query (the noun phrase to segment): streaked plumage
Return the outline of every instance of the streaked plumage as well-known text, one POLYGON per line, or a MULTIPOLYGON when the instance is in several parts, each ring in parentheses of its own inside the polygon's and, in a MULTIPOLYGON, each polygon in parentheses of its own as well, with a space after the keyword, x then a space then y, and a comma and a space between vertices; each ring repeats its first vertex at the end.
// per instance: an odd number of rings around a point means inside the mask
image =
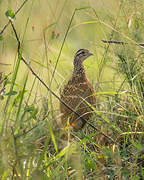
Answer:
MULTIPOLYGON (((91 84, 87 78, 86 75, 83 64, 83 61, 87 58, 92 55, 88 50, 84 49, 79 49, 75 55, 74 60, 74 68, 72 76, 68 82, 64 87, 64 88, 61 94, 61 99, 67 104, 74 110, 82 116, 88 121, 92 114, 91 110, 88 105, 84 100, 84 99, 90 104, 95 107, 96 101, 94 94, 94 90, 91 84)), ((60 103, 60 110, 62 114, 61 123, 65 126, 68 119, 69 118, 70 123, 74 128, 75 131, 77 131, 83 128, 85 124, 85 122, 84 122, 68 109, 64 104, 60 103)))

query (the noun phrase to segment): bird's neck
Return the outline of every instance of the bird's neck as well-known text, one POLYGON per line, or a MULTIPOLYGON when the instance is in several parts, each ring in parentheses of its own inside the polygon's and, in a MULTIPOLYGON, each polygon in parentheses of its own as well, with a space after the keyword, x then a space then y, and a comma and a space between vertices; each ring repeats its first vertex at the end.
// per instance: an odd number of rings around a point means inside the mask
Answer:
POLYGON ((73 72, 73 74, 80 74, 83 73, 81 74, 85 73, 84 66, 82 65, 78 66, 75 66, 73 72))
POLYGON ((86 76, 85 70, 83 64, 78 63, 80 64, 76 65, 74 65, 74 71, 73 69, 72 79, 73 79, 75 83, 79 83, 85 81, 87 79, 86 76))
POLYGON ((81 74, 85 74, 84 65, 83 67, 83 62, 77 61, 75 58, 74 60, 74 66, 73 75, 81 74))

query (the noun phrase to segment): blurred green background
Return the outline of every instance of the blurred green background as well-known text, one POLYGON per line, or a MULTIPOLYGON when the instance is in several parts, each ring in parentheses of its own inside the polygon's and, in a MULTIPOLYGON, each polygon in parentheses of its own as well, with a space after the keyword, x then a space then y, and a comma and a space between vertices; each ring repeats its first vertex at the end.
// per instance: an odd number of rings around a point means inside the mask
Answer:
MULTIPOLYGON (((77 11, 74 17, 62 51, 55 75, 55 79, 60 87, 62 82, 68 79, 72 71, 73 57, 76 51, 81 48, 88 48, 95 55, 85 62, 86 70, 91 81, 95 84, 99 78, 99 74, 104 81, 112 81, 114 69, 108 66, 115 64, 114 52, 107 53, 105 58, 105 51, 106 45, 101 42, 102 39, 109 39, 112 37, 117 40, 121 39, 126 41, 128 35, 129 39, 135 41, 134 36, 136 36, 138 40, 141 39, 141 33, 138 34, 139 29, 134 27, 140 25, 135 20, 142 17, 138 14, 142 12, 136 12, 141 10, 143 5, 142 1, 120 1, 110 0, 84 1, 80 0, 76 1, 60 1, 56 0, 52 1, 38 1, 31 0, 26 3, 23 8, 18 14, 14 23, 20 38, 23 42, 24 51, 23 52, 24 56, 38 72, 40 71, 42 77, 46 80, 50 79, 54 67, 64 38, 72 15, 74 12, 75 8, 82 8, 77 11), (101 68, 98 67, 106 62, 107 64, 101 72, 101 68), (88 9, 81 9, 88 6, 88 9)), ((3 34, 4 40, 0 42, 0 62, 10 64, 9 66, 1 65, 1 71, 9 72, 12 71, 17 48, 17 43, 11 28, 10 25, 3 34)), ((15 12, 19 8, 23 1, 12 1, 10 0, 6 1, 0 0, 0 17, 1 21, 0 26, 1 30, 8 20, 4 13, 9 9, 11 9, 15 12)), ((27 69, 22 62, 19 71, 24 73, 27 69)), ((22 73, 19 73, 17 81, 22 81, 23 77, 22 73)), ((57 88, 56 84, 53 81, 53 88, 57 88)), ((114 51, 115 46, 113 46, 109 51, 114 51)), ((29 79, 33 78, 29 74, 29 79)))
MULTIPOLYGON (((100 41, 103 39, 109 39, 112 31, 112 27, 115 22, 117 17, 120 12, 119 5, 120 7, 120 2, 111 0, 105 1, 62 1, 53 1, 28 1, 16 17, 14 24, 20 38, 23 42, 23 54, 27 61, 30 61, 32 66, 46 81, 50 80, 60 49, 73 13, 74 13, 75 8, 79 8, 90 7, 86 9, 81 9, 76 12, 74 17, 61 54, 56 71, 54 80, 52 84, 55 90, 63 84, 63 82, 69 78, 72 72, 73 58, 76 51, 81 48, 87 48, 95 55, 85 62, 86 70, 90 79, 95 84, 97 81, 98 73, 98 68, 104 59, 105 45, 100 41), (44 35, 46 40, 44 42, 44 35)), ((1 65, 1 71, 10 72, 12 71, 17 49, 17 42, 10 26, 4 31, 4 40, 0 42, 0 59, 1 63, 6 63, 11 65, 1 65)), ((0 8, 1 30, 8 20, 4 13, 9 9, 11 9, 15 12, 23 1, 12 1, 1 1, 0 8)), ((23 82, 24 73, 26 73, 27 69, 23 63, 21 63, 17 79, 19 83, 23 82)), ((101 78, 106 81, 109 81, 112 76, 113 71, 112 68, 106 67, 101 78)), ((30 86, 32 76, 29 74, 30 86)), ((123 17, 126 24, 127 19, 123 17)), ((106 61, 110 61, 108 57, 106 61)))

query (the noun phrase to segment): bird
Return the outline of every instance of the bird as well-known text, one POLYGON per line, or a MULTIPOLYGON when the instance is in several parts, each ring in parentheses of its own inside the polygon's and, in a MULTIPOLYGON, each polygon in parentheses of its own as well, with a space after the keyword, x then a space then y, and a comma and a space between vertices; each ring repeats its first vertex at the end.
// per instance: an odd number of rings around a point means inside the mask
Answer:
POLYGON ((82 130, 86 123, 89 120, 93 113, 90 107, 91 106, 95 107, 96 103, 96 98, 94 94, 95 93, 94 89, 91 84, 86 75, 86 74, 83 63, 87 58, 93 55, 89 50, 85 49, 79 49, 75 54, 73 63, 74 67, 73 71, 72 76, 64 87, 60 95, 61 99, 64 103, 63 103, 60 102, 61 122, 62 126, 66 127, 68 119, 70 124, 73 128, 75 132, 76 131, 82 130), (79 117, 75 114, 70 109, 66 107, 64 104, 65 103, 70 107, 78 114, 81 116, 79 117), (81 117, 85 119, 86 121, 80 118, 81 117))

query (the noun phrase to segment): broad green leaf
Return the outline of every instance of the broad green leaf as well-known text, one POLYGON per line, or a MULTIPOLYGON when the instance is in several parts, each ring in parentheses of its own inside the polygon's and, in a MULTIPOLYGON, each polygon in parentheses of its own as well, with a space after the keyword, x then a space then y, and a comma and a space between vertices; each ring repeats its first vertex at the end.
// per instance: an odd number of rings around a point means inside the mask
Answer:
POLYGON ((14 91, 11 91, 6 94, 4 95, 9 96, 15 95, 19 92, 14 91))
POLYGON ((8 19, 13 20, 14 20, 15 16, 14 12, 11 10, 7 10, 9 11, 6 11, 5 15, 6 15, 8 19))

